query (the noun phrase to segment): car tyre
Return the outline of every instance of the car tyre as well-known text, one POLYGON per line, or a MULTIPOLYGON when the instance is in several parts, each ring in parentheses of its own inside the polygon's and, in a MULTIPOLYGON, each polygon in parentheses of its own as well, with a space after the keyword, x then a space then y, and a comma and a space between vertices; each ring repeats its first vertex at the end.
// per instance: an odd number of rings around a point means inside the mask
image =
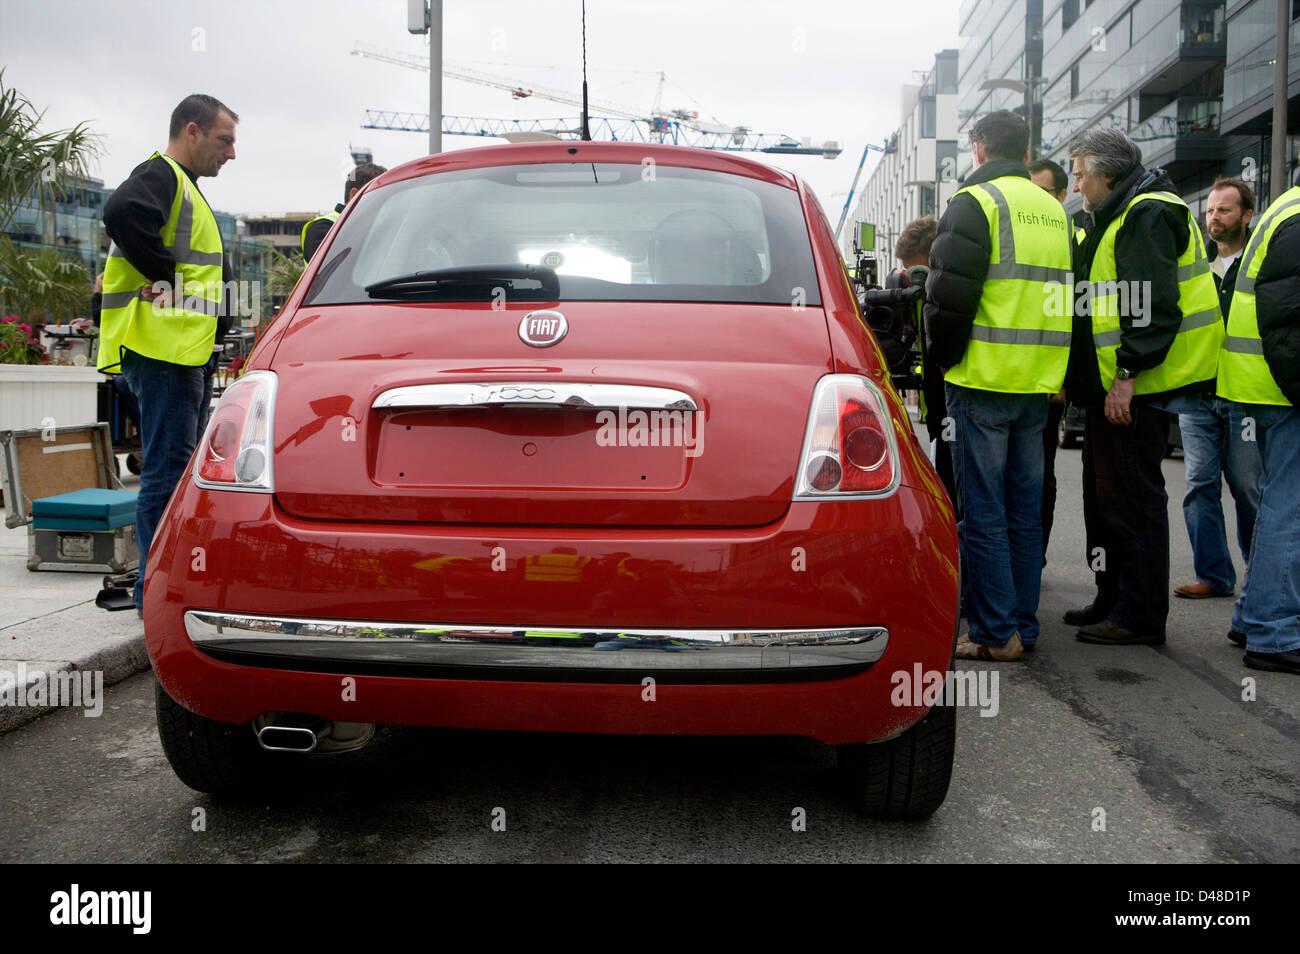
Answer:
POLYGON ((955 749, 956 711, 953 706, 935 705, 925 718, 898 737, 884 742, 841 745, 837 747, 838 766, 848 799, 854 808, 871 817, 894 819, 923 819, 934 813, 944 801, 950 784, 955 749))
POLYGON ((126 465, 129 472, 134 475, 139 475, 142 470, 143 460, 142 453, 138 452, 130 452, 126 458, 126 465))
POLYGON ((183 783, 195 790, 221 797, 236 798, 254 795, 271 779, 274 766, 271 754, 261 749, 250 725, 218 722, 189 711, 169 696, 160 684, 156 684, 155 696, 157 725, 163 750, 174 772, 183 783))
POLYGON ((1057 443, 1059 447, 1063 449, 1070 449, 1076 446, 1078 439, 1067 430, 1064 413, 1058 425, 1057 443))

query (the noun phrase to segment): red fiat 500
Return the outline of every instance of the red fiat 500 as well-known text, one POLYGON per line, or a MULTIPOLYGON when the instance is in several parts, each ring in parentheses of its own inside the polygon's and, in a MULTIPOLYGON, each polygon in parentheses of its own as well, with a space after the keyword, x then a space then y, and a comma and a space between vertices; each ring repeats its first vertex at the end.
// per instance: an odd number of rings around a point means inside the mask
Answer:
POLYGON ((169 761, 185 784, 216 794, 248 789, 285 753, 338 752, 365 745, 377 724, 592 733, 803 735, 836 745, 851 798, 869 814, 919 817, 943 802, 952 768, 954 709, 896 692, 895 673, 947 672, 954 645, 958 597, 955 519, 861 318, 823 211, 800 179, 738 156, 672 147, 581 142, 484 147, 410 162, 373 181, 339 220, 239 380, 227 389, 159 527, 148 562, 144 607, 148 647, 159 682, 158 725, 169 761))

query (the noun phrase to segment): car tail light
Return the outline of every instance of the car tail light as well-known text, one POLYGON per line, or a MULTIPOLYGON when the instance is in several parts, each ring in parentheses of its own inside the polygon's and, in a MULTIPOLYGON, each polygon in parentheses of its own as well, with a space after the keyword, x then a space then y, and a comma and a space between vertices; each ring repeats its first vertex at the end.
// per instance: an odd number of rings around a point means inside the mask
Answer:
POLYGON ((822 377, 815 388, 794 493, 794 499, 818 499, 827 497, 880 496, 893 492, 897 482, 899 466, 891 418, 883 394, 872 381, 856 375, 839 374, 822 377))
POLYGON ((267 370, 246 373, 226 389, 210 419, 200 444, 194 470, 195 482, 204 488, 253 492, 273 492, 273 424, 277 377, 267 370))

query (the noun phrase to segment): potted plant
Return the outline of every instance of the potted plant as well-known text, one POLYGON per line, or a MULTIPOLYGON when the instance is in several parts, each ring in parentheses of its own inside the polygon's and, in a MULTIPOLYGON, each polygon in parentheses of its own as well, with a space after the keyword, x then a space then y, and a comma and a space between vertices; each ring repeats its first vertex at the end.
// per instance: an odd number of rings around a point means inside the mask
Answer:
POLYGON ((41 345, 35 329, 15 315, 0 318, 0 430, 23 429, 93 423, 98 419, 97 387, 102 378, 93 366, 56 365, 41 345))
MULTIPOLYGON (((96 392, 101 377, 93 367, 58 366, 40 345, 40 324, 89 314, 90 277, 84 266, 53 247, 21 248, 4 238, 0 240, 0 313, 0 360, 0 430, 93 423, 98 418, 96 392)), ((68 183, 85 177, 99 150, 99 142, 84 123, 67 130, 45 131, 40 128, 42 113, 17 90, 6 85, 0 68, 0 229, 9 225, 19 205, 30 200, 44 209, 66 194, 68 183)))

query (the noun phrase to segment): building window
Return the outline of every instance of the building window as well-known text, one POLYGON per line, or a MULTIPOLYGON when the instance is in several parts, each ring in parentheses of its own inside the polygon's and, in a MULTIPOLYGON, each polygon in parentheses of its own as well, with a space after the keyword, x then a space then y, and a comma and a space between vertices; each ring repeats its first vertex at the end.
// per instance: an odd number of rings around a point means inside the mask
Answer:
POLYGON ((936 142, 936 164, 935 179, 942 182, 948 182, 956 179, 958 145, 956 141, 950 140, 936 142))
POLYGON ((1221 43, 1224 39, 1224 3, 1198 3, 1188 4, 1182 8, 1181 41, 1185 44, 1202 44, 1221 43))
POLYGON ((1079 16, 1079 0, 1066 0, 1062 7, 1062 21, 1061 25, 1062 33, 1065 33, 1077 20, 1079 16))
POLYGON ((1077 62, 1071 69, 1070 74, 1070 98, 1072 100, 1078 97, 1080 90, 1079 66, 1077 62))
POLYGON ((920 137, 925 138, 934 138, 936 134, 936 103, 934 99, 926 99, 921 101, 921 124, 920 137))
MULTIPOLYGON (((956 59, 951 57, 945 57, 938 60, 937 92, 943 94, 954 94, 958 92, 958 63, 956 59)), ((1299 4, 1300 0, 1296 0, 1299 4)))

